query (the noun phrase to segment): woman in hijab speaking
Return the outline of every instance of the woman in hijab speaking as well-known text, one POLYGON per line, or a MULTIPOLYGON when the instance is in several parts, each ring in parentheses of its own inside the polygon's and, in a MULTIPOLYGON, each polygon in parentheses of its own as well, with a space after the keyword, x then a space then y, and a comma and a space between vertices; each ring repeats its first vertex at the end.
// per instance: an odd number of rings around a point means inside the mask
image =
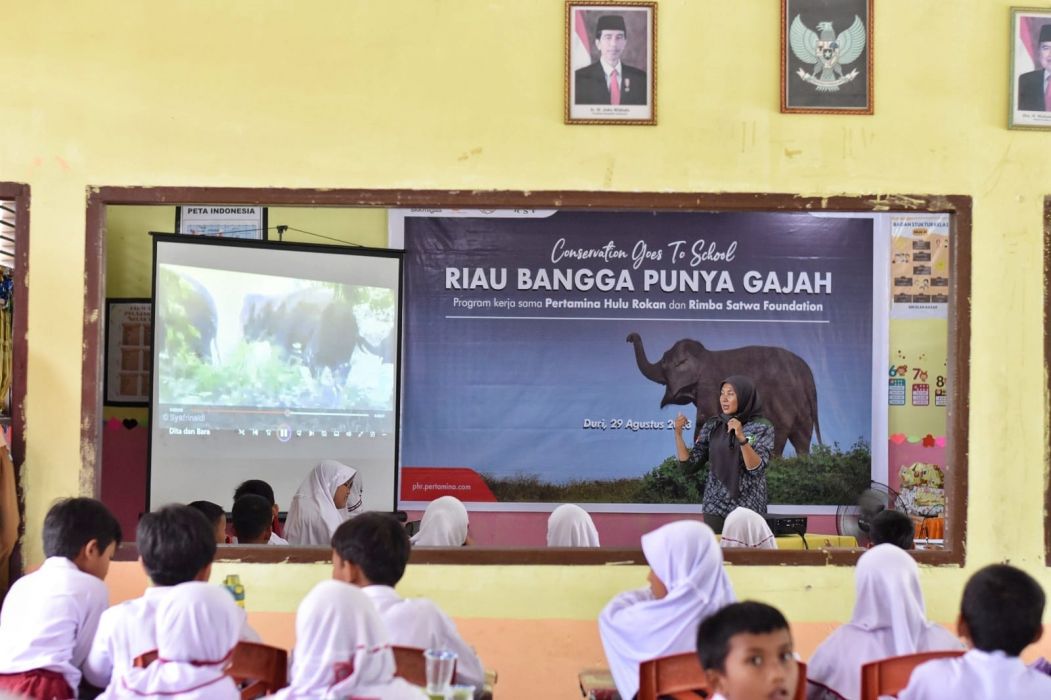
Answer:
POLYGON ((724 379, 720 387, 719 401, 721 413, 705 421, 692 448, 688 449, 681 434, 687 420, 680 412, 673 423, 677 455, 681 467, 687 476, 696 475, 705 465, 709 465, 702 504, 705 522, 717 533, 721 533, 725 517, 737 507, 743 507, 762 514, 767 510, 767 491, 765 471, 773 448, 774 432, 772 424, 762 417, 760 398, 751 379, 739 374, 724 379))

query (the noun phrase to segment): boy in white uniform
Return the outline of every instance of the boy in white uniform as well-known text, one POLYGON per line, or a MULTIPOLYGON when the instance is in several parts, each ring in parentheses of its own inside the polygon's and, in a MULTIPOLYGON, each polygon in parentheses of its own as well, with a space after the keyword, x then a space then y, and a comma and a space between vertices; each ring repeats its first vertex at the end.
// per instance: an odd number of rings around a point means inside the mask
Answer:
POLYGON ((795 695, 797 684, 806 681, 800 677, 791 634, 787 621, 777 609, 762 603, 748 601, 728 605, 701 622, 697 632, 697 653, 710 685, 715 692, 712 700, 789 700, 795 695))
POLYGON ((276 501, 272 486, 268 482, 258 479, 250 479, 240 484, 235 491, 234 498, 235 503, 245 495, 254 494, 266 499, 272 511, 271 528, 271 533, 266 543, 276 545, 288 545, 288 541, 282 537, 281 523, 279 517, 279 507, 276 501))
POLYGON ((1022 651, 1041 637, 1045 595, 1037 581, 1023 571, 1007 565, 990 565, 976 572, 966 584, 957 625, 958 634, 966 640, 971 649, 961 657, 931 661, 915 668, 908 685, 899 695, 900 700, 941 700, 945 698, 956 700, 990 700, 1002 698, 1051 698, 1051 677, 1026 666, 1019 657, 1022 651))
POLYGON ((80 668, 88 654, 100 617, 108 604, 108 590, 103 581, 108 571, 110 561, 122 537, 120 524, 101 502, 86 497, 60 500, 50 509, 44 521, 43 542, 46 559, 40 569, 16 581, 9 591, 0 614, 0 691, 44 700, 75 698, 81 678, 80 668))
MULTIPOLYGON (((123 602, 104 612, 84 668, 85 680, 99 688, 106 688, 129 672, 135 659, 142 654, 157 649, 155 619, 157 608, 172 586, 189 581, 208 581, 216 548, 212 526, 198 509, 181 505, 170 505, 142 516, 137 528, 137 544, 142 565, 153 584, 141 597, 123 602)), ((257 641, 259 637, 249 630, 242 620, 242 637, 257 641)))
POLYGON ((474 686, 480 694, 485 680, 484 668, 476 653, 460 636, 453 622, 431 601, 424 599, 402 599, 393 588, 402 577, 409 558, 411 546, 403 526, 392 515, 368 511, 340 525, 332 537, 334 579, 360 586, 379 612, 388 630, 391 645, 425 649, 438 647, 450 650, 457 654, 455 683, 474 686))

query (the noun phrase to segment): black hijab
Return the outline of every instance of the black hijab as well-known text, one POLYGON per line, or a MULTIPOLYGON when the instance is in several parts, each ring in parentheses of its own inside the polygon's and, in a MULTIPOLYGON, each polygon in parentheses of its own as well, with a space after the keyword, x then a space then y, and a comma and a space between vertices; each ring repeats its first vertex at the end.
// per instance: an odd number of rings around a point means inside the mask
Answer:
POLYGON ((709 456, 712 473, 726 488, 731 498, 735 500, 740 496, 741 463, 743 459, 736 435, 726 427, 730 419, 737 418, 743 426, 754 419, 761 417, 761 400, 751 379, 742 375, 734 375, 725 379, 720 385, 720 392, 727 383, 733 387, 737 397, 738 405, 737 412, 732 415, 720 414, 709 438, 709 456))

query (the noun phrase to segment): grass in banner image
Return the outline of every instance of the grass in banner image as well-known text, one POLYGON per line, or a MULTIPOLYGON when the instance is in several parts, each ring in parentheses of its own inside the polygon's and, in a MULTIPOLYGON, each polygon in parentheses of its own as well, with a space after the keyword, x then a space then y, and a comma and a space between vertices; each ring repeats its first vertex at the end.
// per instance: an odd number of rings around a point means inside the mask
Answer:
POLYGON ((767 471, 770 503, 828 505, 852 502, 870 483, 873 400, 873 244, 871 219, 831 218, 785 213, 559 212, 540 219, 415 218, 406 220, 406 290, 405 397, 402 427, 403 463, 426 469, 461 468, 480 473, 496 501, 667 504, 700 504, 705 475, 686 477, 675 460, 673 421, 680 410, 692 423, 684 433, 688 443, 698 424, 717 414, 720 384, 731 374, 751 376, 763 403, 763 415, 774 427, 777 445, 767 471))

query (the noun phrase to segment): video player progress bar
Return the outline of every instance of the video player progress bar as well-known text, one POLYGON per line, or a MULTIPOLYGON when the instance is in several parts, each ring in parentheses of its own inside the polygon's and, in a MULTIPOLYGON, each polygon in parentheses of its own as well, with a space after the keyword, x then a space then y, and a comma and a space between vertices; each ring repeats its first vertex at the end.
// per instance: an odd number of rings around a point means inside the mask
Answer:
MULTIPOLYGON (((365 417, 366 418, 370 417, 370 413, 327 412, 317 411, 307 411, 297 410, 297 411, 278 409, 259 410, 249 409, 224 409, 211 407, 198 409, 203 413, 257 414, 281 416, 305 415, 310 416, 365 417)), ((384 414, 378 414, 373 417, 384 417, 384 414)))

